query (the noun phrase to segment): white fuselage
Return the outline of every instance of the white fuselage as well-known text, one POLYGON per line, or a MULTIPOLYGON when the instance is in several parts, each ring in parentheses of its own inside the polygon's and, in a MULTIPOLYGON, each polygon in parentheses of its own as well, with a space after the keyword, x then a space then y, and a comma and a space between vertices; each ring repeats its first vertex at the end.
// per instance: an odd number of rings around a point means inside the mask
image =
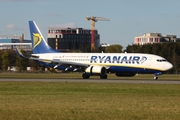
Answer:
POLYGON ((132 53, 91 53, 45 53, 41 54, 33 54, 33 56, 39 56, 39 59, 43 59, 51 61, 56 60, 60 61, 60 63, 63 62, 68 62, 73 63, 76 65, 81 64, 79 65, 88 66, 103 66, 107 67, 114 66, 119 67, 138 68, 148 69, 162 71, 166 71, 172 68, 173 67, 172 64, 165 60, 165 58, 155 55, 150 54, 132 53))

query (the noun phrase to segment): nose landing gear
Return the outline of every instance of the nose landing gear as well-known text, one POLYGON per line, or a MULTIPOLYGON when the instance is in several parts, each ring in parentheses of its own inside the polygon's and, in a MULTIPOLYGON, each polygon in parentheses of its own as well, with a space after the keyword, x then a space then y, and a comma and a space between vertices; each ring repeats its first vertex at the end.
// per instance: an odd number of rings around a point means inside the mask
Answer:
POLYGON ((161 72, 157 73, 154 73, 154 80, 158 80, 158 76, 162 74, 161 72))

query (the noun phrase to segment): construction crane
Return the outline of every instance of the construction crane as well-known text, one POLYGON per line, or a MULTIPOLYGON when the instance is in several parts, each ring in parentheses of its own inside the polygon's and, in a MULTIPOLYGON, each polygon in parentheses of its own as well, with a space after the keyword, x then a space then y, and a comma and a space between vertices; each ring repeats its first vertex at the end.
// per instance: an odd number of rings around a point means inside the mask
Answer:
POLYGON ((95 49, 95 22, 100 21, 109 21, 109 19, 101 17, 97 17, 91 16, 93 17, 86 17, 86 20, 91 21, 91 51, 93 52, 95 49))
POLYGON ((22 34, 19 38, 21 45, 20 46, 21 51, 22 49, 22 43, 24 39, 24 34, 22 34))
POLYGON ((9 39, 7 38, 14 39, 18 39, 20 37, 16 35, 6 35, 0 34, 0 39, 1 37, 4 38, 9 39))
POLYGON ((22 48, 22 42, 24 39, 24 34, 20 35, 22 36, 13 35, 15 36, 11 35, 4 35, 0 34, 0 39, 1 37, 4 38, 9 39, 7 38, 12 39, 19 39, 21 44, 20 47, 21 50, 22 48))

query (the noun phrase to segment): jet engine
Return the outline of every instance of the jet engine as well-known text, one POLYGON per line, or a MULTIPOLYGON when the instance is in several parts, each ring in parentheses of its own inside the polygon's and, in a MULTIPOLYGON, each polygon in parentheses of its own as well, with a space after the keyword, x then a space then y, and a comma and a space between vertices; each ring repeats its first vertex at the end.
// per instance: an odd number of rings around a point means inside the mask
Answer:
POLYGON ((88 67, 85 71, 87 73, 91 75, 105 75, 106 73, 106 68, 102 66, 92 66, 88 67))

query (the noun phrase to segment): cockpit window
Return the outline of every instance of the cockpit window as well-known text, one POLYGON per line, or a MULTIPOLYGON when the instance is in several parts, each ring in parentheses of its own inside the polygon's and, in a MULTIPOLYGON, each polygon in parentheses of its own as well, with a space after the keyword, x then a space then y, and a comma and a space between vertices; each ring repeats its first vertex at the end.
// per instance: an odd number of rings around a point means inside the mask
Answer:
POLYGON ((157 59, 158 62, 166 62, 168 60, 162 59, 157 59))

